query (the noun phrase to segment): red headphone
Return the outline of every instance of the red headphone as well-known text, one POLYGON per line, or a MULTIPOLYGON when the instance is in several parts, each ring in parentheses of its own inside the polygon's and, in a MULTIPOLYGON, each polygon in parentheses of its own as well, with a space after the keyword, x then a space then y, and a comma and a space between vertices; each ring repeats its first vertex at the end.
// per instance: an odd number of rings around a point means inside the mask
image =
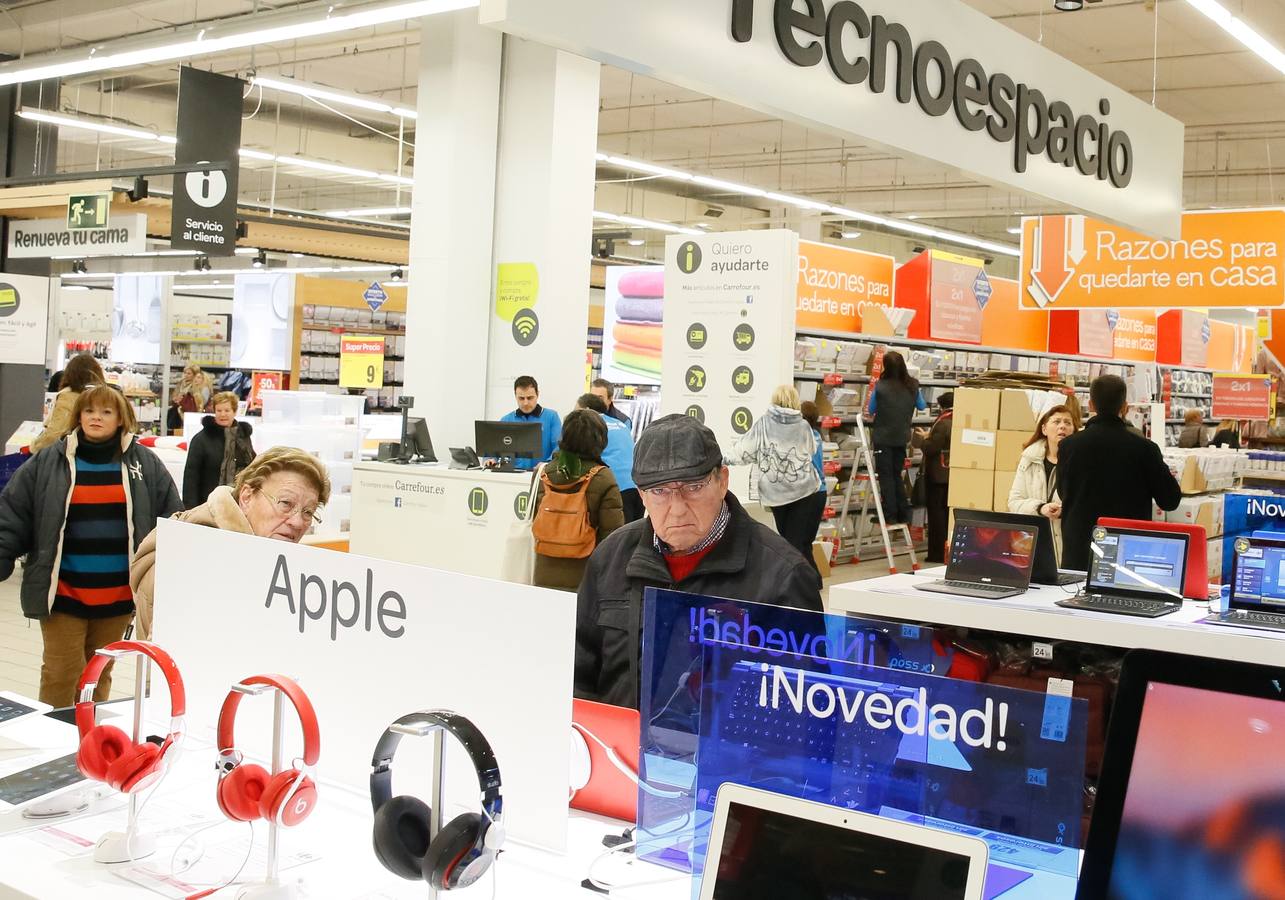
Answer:
POLYGON ((289 768, 272 776, 260 765, 243 763, 242 753, 235 749, 234 734, 235 715, 244 694, 234 690, 227 695, 221 708, 217 730, 219 759, 216 765, 220 773, 216 796, 219 807, 228 818, 238 821, 252 821, 260 818, 269 819, 282 826, 296 826, 309 816, 317 800, 317 789, 307 771, 318 762, 320 751, 319 726, 312 703, 296 682, 284 675, 253 675, 240 681, 244 685, 262 684, 277 688, 292 702, 301 723, 304 741, 303 768, 289 768))
POLYGON ((170 732, 163 740, 152 738, 137 744, 120 728, 110 725, 97 725, 93 694, 99 680, 113 658, 97 653, 89 660, 80 678, 75 709, 75 717, 80 736, 76 767, 87 778, 105 783, 126 794, 140 791, 156 782, 166 770, 166 753, 180 734, 185 707, 185 692, 181 676, 172 658, 158 646, 149 642, 124 640, 108 644, 103 650, 135 652, 146 656, 158 666, 168 686, 171 706, 170 732))

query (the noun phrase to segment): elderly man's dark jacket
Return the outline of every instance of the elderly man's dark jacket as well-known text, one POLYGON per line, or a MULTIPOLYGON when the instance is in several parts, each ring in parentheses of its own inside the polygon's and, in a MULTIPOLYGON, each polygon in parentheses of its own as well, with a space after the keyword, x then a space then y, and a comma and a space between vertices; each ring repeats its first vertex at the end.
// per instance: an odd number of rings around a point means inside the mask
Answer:
POLYGON ((730 519, 723 537, 684 580, 674 584, 663 555, 655 548, 655 533, 649 518, 632 522, 612 533, 592 554, 578 593, 575 668, 575 696, 634 709, 638 704, 640 654, 644 589, 652 587, 822 612, 820 576, 799 551, 770 529, 752 519, 731 493, 726 496, 730 519))

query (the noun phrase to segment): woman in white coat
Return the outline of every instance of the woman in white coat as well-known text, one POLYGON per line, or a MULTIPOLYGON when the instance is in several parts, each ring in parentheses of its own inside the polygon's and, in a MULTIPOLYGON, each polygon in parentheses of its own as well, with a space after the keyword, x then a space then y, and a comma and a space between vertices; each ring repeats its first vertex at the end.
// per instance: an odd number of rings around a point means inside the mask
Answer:
POLYGON ((1075 426, 1072 411, 1063 404, 1050 409, 1041 417, 1031 438, 1025 444, 1009 495, 1009 512, 1043 516, 1049 519, 1054 542, 1055 555, 1060 564, 1062 546, 1060 522, 1062 506, 1057 490, 1058 449, 1062 440, 1074 432, 1075 426))

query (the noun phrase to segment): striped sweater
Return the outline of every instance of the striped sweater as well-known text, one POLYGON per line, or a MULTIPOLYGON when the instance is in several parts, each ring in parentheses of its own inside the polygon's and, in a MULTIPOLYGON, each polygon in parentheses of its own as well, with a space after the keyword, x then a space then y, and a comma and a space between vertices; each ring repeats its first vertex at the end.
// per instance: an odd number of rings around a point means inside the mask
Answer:
POLYGON ((82 436, 75 450, 75 479, 65 521, 61 560, 53 611, 89 619, 104 618, 128 614, 135 610, 129 584, 130 556, 126 489, 123 483, 121 461, 115 457, 120 445, 115 438, 103 443, 91 443, 82 436))

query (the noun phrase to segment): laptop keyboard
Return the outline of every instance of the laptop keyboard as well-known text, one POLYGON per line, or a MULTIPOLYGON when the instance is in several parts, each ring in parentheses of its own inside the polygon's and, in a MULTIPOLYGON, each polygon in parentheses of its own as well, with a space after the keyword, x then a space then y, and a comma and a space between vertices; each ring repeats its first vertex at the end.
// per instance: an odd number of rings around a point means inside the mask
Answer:
POLYGON ((946 587, 971 591, 978 591, 1001 594, 1006 593, 1011 593, 1014 589, 1008 586, 952 580, 942 580, 941 584, 946 587))
POLYGON ((34 708, 6 698, 0 697, 0 723, 34 712, 34 708))
POLYGON ((1276 628, 1285 628, 1285 615, 1250 611, 1239 610, 1229 613, 1229 617, 1244 623, 1276 628))
POLYGON ((1058 601, 1058 605, 1081 609, 1128 615, 1152 616, 1162 611, 1168 612, 1180 608, 1180 604, 1126 597, 1098 594, 1080 594, 1073 598, 1063 601, 1058 601))

